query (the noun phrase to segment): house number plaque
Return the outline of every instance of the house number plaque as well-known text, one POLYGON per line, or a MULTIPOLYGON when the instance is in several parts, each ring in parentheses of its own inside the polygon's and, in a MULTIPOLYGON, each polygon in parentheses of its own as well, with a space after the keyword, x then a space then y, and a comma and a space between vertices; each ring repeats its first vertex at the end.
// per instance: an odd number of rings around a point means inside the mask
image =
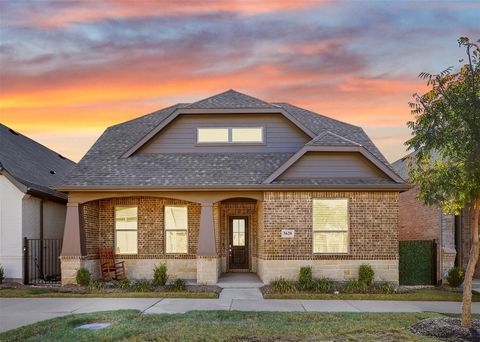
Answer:
POLYGON ((293 238, 295 233, 295 230, 291 229, 285 229, 281 230, 281 237, 284 238, 293 238))

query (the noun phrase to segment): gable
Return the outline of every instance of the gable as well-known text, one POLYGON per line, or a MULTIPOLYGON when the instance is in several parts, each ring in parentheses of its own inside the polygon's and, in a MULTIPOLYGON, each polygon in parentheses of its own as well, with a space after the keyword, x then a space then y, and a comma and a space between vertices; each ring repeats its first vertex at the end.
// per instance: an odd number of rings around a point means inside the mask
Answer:
POLYGON ((280 113, 271 113, 257 114, 248 113, 244 114, 184 114, 179 116, 160 131, 135 153, 138 154, 175 153, 240 152, 296 152, 310 140, 308 136, 280 113), (197 128, 224 128, 226 127, 239 128, 256 127, 262 127, 264 132, 264 144, 259 144, 201 144, 197 144, 197 128))
POLYGON ((386 179, 389 177, 361 154, 357 152, 328 152, 308 151, 283 172, 278 178, 282 180, 289 179, 307 179, 330 178, 381 178, 386 179))

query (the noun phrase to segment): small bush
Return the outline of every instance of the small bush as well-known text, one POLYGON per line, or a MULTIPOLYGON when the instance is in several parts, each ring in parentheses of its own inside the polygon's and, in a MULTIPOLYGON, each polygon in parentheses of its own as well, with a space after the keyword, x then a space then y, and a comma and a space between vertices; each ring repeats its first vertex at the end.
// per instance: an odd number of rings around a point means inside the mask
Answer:
POLYGON ((395 286, 390 283, 386 282, 383 282, 375 284, 376 293, 377 292, 384 294, 391 294, 396 292, 396 290, 395 286))
POLYGON ((364 283, 362 283, 357 279, 350 279, 346 282, 344 290, 347 293, 362 293, 366 291, 366 287, 364 283))
POLYGON ((312 268, 309 266, 304 266, 306 267, 301 267, 299 273, 299 281, 298 279, 299 287, 303 290, 310 290, 313 288, 314 284, 312 273, 312 268))
POLYGON ((447 277, 447 280, 450 286, 454 287, 455 288, 459 287, 463 282, 464 281, 465 273, 463 269, 458 267, 454 267, 449 270, 447 277))
POLYGON ((315 279, 313 282, 313 289, 315 292, 322 293, 329 293, 333 291, 335 286, 334 287, 334 283, 331 279, 325 278, 321 278, 319 279, 315 279))
POLYGON ((358 281, 362 284, 369 286, 373 285, 374 281, 374 272, 372 268, 369 264, 362 264, 359 269, 359 276, 358 281))
POLYGON ((91 275, 89 271, 85 268, 83 267, 79 267, 81 268, 77 269, 76 276, 76 283, 82 286, 88 286, 90 283, 91 279, 91 275))
POLYGON ((145 279, 141 280, 137 280, 133 282, 131 282, 129 287, 128 289, 135 292, 148 292, 153 290, 153 288, 152 283, 148 280, 145 279))
POLYGON ((273 290, 278 293, 293 293, 297 291, 297 288, 295 283, 291 281, 289 281, 283 278, 279 278, 279 279, 272 281, 271 284, 273 290))
POLYGON ((184 280, 179 278, 177 279, 175 279, 172 283, 168 285, 168 290, 178 292, 187 290, 186 289, 186 284, 184 280))
POLYGON ((102 290, 106 288, 106 284, 104 282, 100 281, 93 281, 89 283, 88 288, 91 291, 97 291, 102 290))
POLYGON ((129 280, 128 279, 124 279, 119 281, 117 286, 118 286, 119 289, 128 290, 131 288, 131 284, 129 280))
POLYGON ((153 283, 154 286, 157 287, 161 286, 165 286, 166 283, 168 279, 167 271, 167 267, 166 263, 161 263, 161 264, 154 266, 153 283))
POLYGON ((0 284, 2 284, 5 279, 4 270, 3 266, 0 266, 0 284))

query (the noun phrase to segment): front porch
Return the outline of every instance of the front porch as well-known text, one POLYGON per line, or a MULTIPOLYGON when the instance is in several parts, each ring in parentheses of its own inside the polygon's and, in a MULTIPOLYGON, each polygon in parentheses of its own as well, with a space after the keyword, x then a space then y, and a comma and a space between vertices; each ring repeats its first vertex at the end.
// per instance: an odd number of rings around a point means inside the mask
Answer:
MULTIPOLYGON (((80 203, 70 202, 68 206, 63 248, 61 256, 62 270, 62 283, 74 282, 76 269, 83 266, 90 271, 94 279, 100 276, 98 248, 115 248, 117 260, 125 262, 127 277, 131 279, 151 279, 153 275, 153 267, 163 262, 167 263, 168 272, 171 277, 192 280, 199 284, 217 284, 221 275, 228 275, 221 280, 227 287, 231 283, 238 283, 238 279, 253 279, 248 276, 257 272, 257 262, 259 241, 257 228, 260 220, 258 207, 262 205, 262 194, 230 196, 209 193, 210 198, 229 197, 215 201, 207 200, 204 194, 191 194, 187 196, 177 193, 176 198, 155 196, 104 197, 80 203), (168 253, 165 209, 166 206, 184 206, 188 215, 187 245, 185 253, 168 253), (116 231, 116 217, 115 211, 118 206, 129 206, 137 208, 135 253, 119 253, 116 231), (229 276, 232 272, 243 274, 236 277, 229 276)), ((258 285, 259 280, 244 283, 249 286, 254 283, 258 285)))

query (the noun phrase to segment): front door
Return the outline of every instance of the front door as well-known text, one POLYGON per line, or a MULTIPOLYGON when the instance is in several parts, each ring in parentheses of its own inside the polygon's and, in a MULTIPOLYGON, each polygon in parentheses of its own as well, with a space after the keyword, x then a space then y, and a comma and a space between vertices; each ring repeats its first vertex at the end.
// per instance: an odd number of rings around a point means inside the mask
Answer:
POLYGON ((249 259, 248 236, 248 222, 247 217, 229 217, 229 270, 237 270, 241 269, 248 270, 249 268, 249 259))

